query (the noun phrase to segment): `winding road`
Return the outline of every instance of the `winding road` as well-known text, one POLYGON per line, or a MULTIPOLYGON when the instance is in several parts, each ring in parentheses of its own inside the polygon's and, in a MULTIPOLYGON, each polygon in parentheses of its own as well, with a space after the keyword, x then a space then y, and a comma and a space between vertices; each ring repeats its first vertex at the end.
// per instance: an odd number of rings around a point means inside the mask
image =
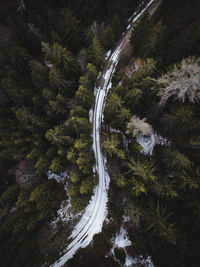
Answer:
POLYGON ((109 180, 109 176, 106 169, 106 158, 102 155, 100 147, 100 137, 102 118, 103 109, 105 104, 106 97, 108 92, 111 87, 111 80, 117 64, 121 53, 126 46, 130 37, 131 32, 133 27, 135 23, 148 7, 149 8, 155 0, 151 0, 141 11, 136 11, 133 15, 129 20, 129 24, 125 32, 116 47, 107 60, 106 66, 100 76, 95 89, 95 103, 93 113, 93 148, 95 156, 96 162, 96 171, 99 178, 99 182, 94 191, 94 193, 81 219, 74 229, 69 239, 69 243, 64 252, 63 256, 50 267, 60 267, 64 265, 75 254, 79 248, 83 248, 89 245, 92 240, 94 235, 101 232, 103 224, 107 214, 107 210, 106 208, 108 197, 109 180))

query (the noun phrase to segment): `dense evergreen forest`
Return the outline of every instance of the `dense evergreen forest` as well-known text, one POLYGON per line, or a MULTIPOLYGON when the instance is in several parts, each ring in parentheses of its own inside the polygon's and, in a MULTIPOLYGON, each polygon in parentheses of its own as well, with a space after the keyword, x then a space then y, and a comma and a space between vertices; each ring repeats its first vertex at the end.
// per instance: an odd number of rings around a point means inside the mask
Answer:
POLYGON ((57 241, 48 224, 58 208, 61 200, 65 197, 63 188, 54 181, 47 179, 47 171, 59 174, 67 169, 71 171, 68 187, 68 194, 71 198, 73 207, 77 210, 81 209, 87 204, 97 179, 93 173, 94 158, 91 146, 91 128, 88 111, 92 107, 93 99, 93 89, 98 73, 104 64, 104 52, 113 47, 120 36, 128 17, 136 7, 138 1, 106 1, 55 1, 51 0, 39 1, 31 1, 27 0, 19 10, 20 1, 8 1, 1 4, 0 13, 1 48, 0 53, 0 75, 1 79, 0 88, 0 115, 0 145, 1 149, 0 156, 1 161, 0 168, 1 175, 0 184, 0 194, 1 224, 0 228, 1 252, 1 265, 6 266, 39 266, 48 261, 51 256, 62 244, 57 241))
POLYGON ((200 31, 199 22, 200 2, 195 0, 190 2, 182 1, 163 1, 159 10, 149 22, 149 13, 145 14, 133 30, 130 40, 133 50, 133 57, 138 71, 124 71, 124 67, 131 64, 127 59, 125 63, 123 58, 118 66, 118 71, 113 79, 113 86, 109 94, 104 112, 104 137, 101 148, 108 158, 108 169, 112 179, 113 187, 110 200, 111 214, 115 214, 118 219, 125 212, 130 215, 134 212, 131 221, 129 232, 137 254, 146 256, 151 255, 153 262, 155 266, 200 266, 199 251, 200 247, 199 238, 200 230, 199 226, 200 176, 199 168, 200 158, 200 145, 199 141, 200 131, 199 103, 200 99, 200 31), (153 152, 147 155, 141 152, 142 148, 137 141, 137 136, 141 133, 148 139, 152 129, 163 137, 164 141, 155 145, 153 152), (118 207, 123 201, 124 195, 127 201, 119 213, 118 207), (126 140, 124 145, 124 136, 126 140))
MULTIPOLYGON (((76 211, 83 209, 91 197, 97 178, 93 172, 94 160, 89 112, 93 104, 93 90, 98 74, 105 64, 105 52, 113 48, 124 30, 128 19, 140 2, 131 0, 62 0, 58 1, 48 0, 24 0, 24 5, 19 8, 21 1, 8 1, 0 5, 0 209, 0 258, 2 266, 25 267, 49 266, 57 258, 66 241, 67 226, 58 225, 56 230, 49 224, 66 195, 62 184, 48 178, 48 171, 57 174, 67 171, 70 175, 67 181, 67 192, 71 199, 72 208, 76 211)), ((150 20, 148 12, 144 14, 133 30, 130 40, 133 54, 120 59, 107 100, 104 112, 104 121, 102 137, 102 150, 108 160, 108 170, 111 177, 111 184, 108 207, 109 215, 114 220, 110 226, 104 225, 103 232, 94 238, 93 246, 82 250, 69 262, 69 266, 120 266, 113 259, 104 257, 110 248, 110 239, 120 226, 122 214, 132 217, 127 231, 134 246, 135 255, 151 256, 154 265, 161 267, 195 267, 200 266, 199 248, 200 218, 200 120, 199 116, 200 82, 200 0, 183 1, 179 0, 163 0, 158 10, 150 20), (151 154, 146 155, 141 152, 142 148, 137 142, 137 133, 149 134, 149 129, 153 130, 167 141, 163 144, 156 144, 151 154), (134 61, 137 71, 129 73, 123 70, 134 61)), ((123 256, 118 252, 119 259, 123 264, 123 256)))

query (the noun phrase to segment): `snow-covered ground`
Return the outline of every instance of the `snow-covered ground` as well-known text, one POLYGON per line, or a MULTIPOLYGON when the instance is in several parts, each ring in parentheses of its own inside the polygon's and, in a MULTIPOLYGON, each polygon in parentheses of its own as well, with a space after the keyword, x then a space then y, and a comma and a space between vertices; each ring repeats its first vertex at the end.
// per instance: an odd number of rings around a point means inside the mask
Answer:
POLYGON ((51 179, 55 180, 59 183, 63 183, 63 184, 65 183, 67 178, 69 177, 67 173, 68 172, 64 172, 59 175, 54 173, 53 173, 49 170, 47 173, 48 179, 51 180, 51 179))
POLYGON ((92 125, 93 115, 93 109, 90 109, 89 112, 89 120, 92 125))
POLYGON ((120 264, 119 260, 116 259, 114 250, 116 249, 114 248, 119 248, 124 250, 126 256, 125 261, 125 265, 124 263, 123 267, 129 267, 138 266, 138 264, 148 267, 154 267, 150 257, 148 257, 145 259, 141 256, 133 257, 129 255, 126 249, 128 247, 132 245, 132 243, 129 239, 127 231, 125 225, 126 222, 130 221, 130 217, 126 216, 123 215, 123 223, 120 229, 119 233, 118 233, 111 239, 112 245, 112 246, 111 250, 109 254, 112 254, 116 261, 120 264))
POLYGON ((116 261, 121 265, 121 263, 116 259, 114 250, 116 249, 114 248, 120 248, 124 250, 126 256, 125 261, 124 267, 126 267, 130 266, 131 267, 135 265, 132 265, 134 259, 127 253, 126 248, 127 247, 132 245, 132 242, 129 240, 127 231, 126 230, 123 226, 120 229, 119 233, 114 236, 111 241, 113 245, 109 254, 112 254, 116 261))
POLYGON ((61 221, 61 222, 66 223, 72 223, 72 224, 76 221, 82 216, 83 212, 83 211, 76 213, 72 212, 72 208, 70 200, 70 198, 67 193, 67 180, 69 177, 69 170, 66 171, 59 174, 52 173, 50 170, 47 172, 47 176, 49 180, 56 180, 57 183, 61 183, 64 184, 64 188, 66 192, 66 200, 62 201, 60 207, 57 211, 57 214, 53 219, 50 224, 55 227, 56 227, 57 223, 61 221))
POLYGON ((147 259, 145 259, 141 256, 135 257, 134 258, 127 254, 126 255, 126 259, 125 263, 123 267, 128 267, 141 266, 150 267, 154 267, 153 263, 152 262, 150 257, 147 257, 147 259))
POLYGON ((113 244, 112 250, 113 252, 115 248, 125 248, 129 246, 131 246, 132 242, 129 240, 127 231, 126 230, 124 227, 121 227, 120 230, 120 232, 111 240, 113 244))
MULTIPOLYGON (((66 248, 64 255, 56 262, 51 266, 58 267, 63 266, 76 252, 79 248, 83 248, 89 245, 92 240, 94 235, 98 233, 102 230, 103 223, 107 215, 108 187, 109 189, 109 176, 106 167, 106 158, 102 155, 100 147, 100 134, 102 119, 102 115, 105 102, 107 94, 112 85, 111 83, 111 79, 114 72, 119 59, 120 54, 124 39, 121 40, 109 58, 107 66, 101 75, 98 84, 102 85, 98 88, 95 88, 95 104, 93 114, 93 146, 96 162, 96 171, 99 177, 99 182, 95 189, 94 188, 94 193, 79 223, 75 226, 73 231, 69 239, 72 240, 66 248)), ((148 5, 130 22, 131 26, 144 12, 150 5, 154 1, 152 0, 148 3, 148 5)))
POLYGON ((108 59, 111 54, 112 51, 110 50, 108 51, 107 51, 105 55, 105 59, 108 59))
POLYGON ((153 149, 156 144, 167 145, 169 145, 169 141, 165 138, 164 138, 160 135, 156 133, 152 130, 148 135, 144 135, 143 133, 139 133, 136 139, 136 140, 143 148, 140 152, 146 155, 152 155, 153 149))
POLYGON ((52 220, 50 224, 53 226, 56 226, 59 221, 63 222, 64 223, 72 223, 77 220, 82 216, 83 212, 84 211, 82 211, 78 213, 74 214, 71 209, 70 199, 64 201, 62 201, 59 210, 57 210, 57 216, 52 220))

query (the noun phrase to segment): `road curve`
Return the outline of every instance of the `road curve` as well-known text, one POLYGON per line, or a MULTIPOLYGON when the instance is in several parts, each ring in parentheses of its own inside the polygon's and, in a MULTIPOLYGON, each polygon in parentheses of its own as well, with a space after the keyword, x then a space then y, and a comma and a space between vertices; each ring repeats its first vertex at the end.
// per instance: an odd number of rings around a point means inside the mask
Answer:
POLYGON ((135 12, 129 21, 129 25, 127 28, 126 32, 125 32, 112 53, 107 60, 106 65, 98 81, 97 85, 95 89, 95 103, 93 113, 93 148, 95 156, 96 162, 96 171, 99 178, 99 182, 94 191, 94 194, 85 210, 84 214, 79 222, 75 227, 69 239, 69 243, 64 252, 63 256, 53 264, 52 263, 51 267, 60 267, 64 265, 75 254, 79 248, 83 248, 89 245, 92 240, 94 235, 101 232, 103 223, 106 217, 107 213, 106 207, 108 198, 109 178, 106 168, 106 158, 102 155, 100 147, 100 135, 102 119, 102 115, 105 102, 106 98, 108 92, 111 87, 111 79, 114 72, 119 59, 120 54, 123 48, 130 36, 132 28, 135 23, 144 12, 155 0, 150 0, 146 6, 141 11, 135 12))

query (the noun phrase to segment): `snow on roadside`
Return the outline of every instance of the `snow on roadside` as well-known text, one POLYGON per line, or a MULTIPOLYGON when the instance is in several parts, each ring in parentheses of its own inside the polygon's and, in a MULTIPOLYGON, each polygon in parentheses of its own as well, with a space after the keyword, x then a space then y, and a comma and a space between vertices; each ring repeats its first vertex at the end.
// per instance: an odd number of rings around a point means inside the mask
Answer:
POLYGON ((82 216, 83 212, 84 211, 82 211, 78 213, 73 213, 71 207, 70 198, 67 193, 67 185, 65 184, 67 179, 69 178, 69 175, 67 171, 64 172, 59 175, 54 173, 53 173, 49 170, 47 174, 49 180, 55 180, 59 183, 60 183, 64 184, 64 188, 66 192, 66 196, 67 200, 63 200, 60 205, 60 207, 57 211, 57 214, 53 219, 50 224, 55 227, 56 227, 57 223, 61 221, 63 223, 72 223, 82 216))
POLYGON ((106 52, 105 56, 105 60, 107 60, 111 54, 111 50, 110 50, 106 52))
MULTIPOLYGON (((94 235, 102 231, 103 223, 107 215, 108 188, 110 179, 106 167, 106 158, 102 155, 100 147, 100 134, 103 110, 105 103, 107 93, 111 87, 111 79, 116 67, 118 62, 121 49, 122 40, 109 58, 110 68, 105 71, 101 77, 102 87, 94 89, 95 101, 94 113, 93 118, 93 146, 96 162, 96 169, 99 176, 99 182, 95 189, 92 197, 90 202, 86 208, 82 217, 78 224, 75 227, 70 237, 69 238, 73 240, 68 244, 62 257, 50 266, 59 267, 64 265, 75 254, 78 249, 86 247, 92 240, 94 235)), ((122 232, 123 238, 119 241, 121 245, 126 244, 131 242, 122 227, 122 232)), ((137 15, 137 19, 142 14, 147 7, 137 15)), ((132 23, 137 20, 136 18, 132 23)), ((120 240, 120 237, 117 239, 120 240)))
POLYGON ((138 19, 147 9, 155 0, 151 0, 143 10, 133 19, 132 23, 135 23, 138 19))
POLYGON ((89 111, 89 120, 92 125, 93 115, 93 110, 92 107, 89 111))

